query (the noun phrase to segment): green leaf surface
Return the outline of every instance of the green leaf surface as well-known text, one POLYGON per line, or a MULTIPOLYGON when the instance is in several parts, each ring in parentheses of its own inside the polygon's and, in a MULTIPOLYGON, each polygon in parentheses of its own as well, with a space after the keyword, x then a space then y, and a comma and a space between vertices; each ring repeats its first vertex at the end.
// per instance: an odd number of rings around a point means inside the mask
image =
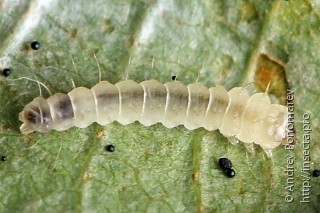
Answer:
MULTIPOLYGON (((319 133, 320 59, 320 6, 318 1, 264 1, 199 0, 191 1, 161 0, 155 1, 139 0, 104 0, 88 1, 40 0, 28 1, 0 1, 0 69, 11 67, 12 74, 8 77, 0 76, 0 155, 7 156, 7 161, 0 161, 0 212, 319 212, 320 194, 320 179, 307 175, 310 180, 306 182, 302 168, 308 174, 320 166, 319 133), (139 82, 148 79, 155 79, 163 83, 171 80, 171 76, 175 75, 186 85, 197 80, 209 87, 219 84, 228 89, 253 83, 257 84, 256 69, 259 57, 263 54, 279 65, 285 65, 285 73, 273 89, 285 95, 287 86, 295 93, 295 125, 297 144, 293 150, 286 150, 283 146, 273 149, 273 159, 268 159, 262 149, 257 146, 254 154, 248 152, 243 143, 234 146, 218 131, 211 132, 201 129, 190 131, 181 126, 169 130, 160 124, 146 127, 137 122, 129 125, 123 126, 116 122, 103 127, 96 124, 84 129, 74 128, 67 131, 22 135, 19 130, 18 115, 25 105, 39 95, 38 84, 25 78, 37 79, 45 84, 52 93, 66 93, 73 89, 73 84, 90 88, 99 81, 99 65, 101 69, 102 79, 114 83, 127 78, 139 82), (237 175, 233 178, 227 178, 217 163, 219 157, 227 157, 232 160, 237 175), (293 192, 286 191, 288 176, 286 172, 288 155, 294 156, 294 169, 293 192), (303 113, 309 113, 312 129, 310 147, 304 142, 303 113), (308 184, 312 187, 308 188, 309 203, 302 203, 302 186, 308 184), (42 45, 39 50, 30 50, 30 43, 35 39, 42 45), (106 152, 103 147, 108 144, 114 144, 117 150, 112 153, 106 152), (289 204, 284 198, 289 194, 295 199, 289 204), (305 154, 309 149, 310 163, 305 154)), ((42 87, 42 96, 49 97, 50 93, 42 87)), ((272 96, 275 102, 283 100, 283 96, 272 96)))

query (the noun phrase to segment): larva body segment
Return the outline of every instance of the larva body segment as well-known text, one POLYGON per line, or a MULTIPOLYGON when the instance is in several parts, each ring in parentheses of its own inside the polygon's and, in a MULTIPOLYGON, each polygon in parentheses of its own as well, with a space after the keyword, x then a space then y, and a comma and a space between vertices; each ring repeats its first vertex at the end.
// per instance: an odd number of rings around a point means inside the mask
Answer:
MULTIPOLYGON (((51 128, 56 129, 54 130, 62 131, 70 128, 74 126, 74 110, 72 106, 71 100, 69 95, 58 93, 57 93, 52 96, 51 96, 46 100, 45 101, 42 97, 38 97, 38 99, 42 101, 39 104, 38 109, 42 109, 42 112, 47 112, 47 109, 49 114, 50 114, 52 119, 51 118, 52 123, 51 128), (45 107, 44 109, 44 104, 46 104, 45 107)), ((45 118, 45 114, 41 117, 45 118)))
POLYGON ((114 85, 106 81, 102 81, 91 88, 92 91, 95 98, 95 102, 97 113, 97 122, 101 125, 106 125, 116 120, 118 120, 119 116, 119 92, 118 88, 114 85))
POLYGON ((188 107, 186 117, 184 124, 188 129, 195 129, 199 127, 200 126, 204 126, 204 121, 206 117, 206 114, 209 102, 210 95, 209 91, 203 84, 199 83, 194 83, 196 84, 191 84, 187 86, 188 91, 189 95, 188 100, 188 107))
POLYGON ((144 98, 144 92, 142 86, 137 83, 133 81, 129 80, 130 81, 123 81, 116 84, 114 85, 118 88, 119 92, 119 117, 117 121, 122 124, 125 125, 135 122, 134 121, 139 121, 141 117, 144 98))
POLYGON ((95 98, 93 94, 92 90, 82 87, 77 87, 67 94, 70 98, 74 113, 74 126, 82 128, 85 128, 97 120, 97 116, 95 102, 95 98))
POLYGON ((62 131, 74 126, 84 128, 94 122, 104 125, 116 121, 124 125, 138 121, 144 125, 149 126, 159 122, 169 128, 183 125, 190 130, 201 127, 211 131, 217 129, 225 136, 230 137, 234 136, 246 143, 255 143, 265 148, 273 148, 279 145, 286 137, 287 107, 271 103, 267 93, 257 93, 250 97, 247 90, 242 87, 237 87, 227 92, 222 86, 207 88, 199 82, 185 86, 179 80, 162 84, 154 80, 143 81, 139 84, 130 80, 125 80, 114 85, 104 80, 90 89, 79 87, 66 94, 58 93, 46 99, 38 97, 28 104, 20 114, 19 118, 23 123, 20 129, 24 135, 34 131, 43 132, 54 130, 62 131))
POLYGON ((221 126, 219 129, 222 134, 229 137, 233 136, 238 135, 241 129, 242 115, 245 110, 247 104, 249 99, 249 95, 247 90, 243 87, 235 87, 228 92, 229 96, 229 103, 225 113, 223 119, 221 126))
POLYGON ((218 87, 212 87, 209 89, 210 97, 205 119, 204 124, 204 126, 207 130, 212 131, 217 129, 220 127, 224 117, 226 109, 227 109, 229 102, 229 95, 225 88, 221 86, 216 86, 218 87))
POLYGON ((167 95, 167 90, 165 86, 159 82, 154 80, 150 80, 148 81, 144 81, 139 84, 143 87, 144 93, 144 104, 142 110, 142 114, 140 120, 140 121, 143 125, 148 126, 152 125, 162 120, 164 116, 165 112, 166 103, 167 95))
POLYGON ((165 109, 165 113, 162 120, 161 121, 162 124, 168 128, 172 128, 177 126, 181 124, 181 121, 184 121, 186 117, 187 108, 188 104, 188 92, 187 87, 182 84, 181 82, 177 81, 172 81, 174 82, 170 82, 163 84, 166 88, 167 92, 167 96, 165 109))
POLYGON ((251 96, 248 102, 245 110, 243 114, 241 119, 242 121, 242 126, 246 126, 248 128, 241 128, 241 131, 237 134, 237 138, 242 141, 258 141, 259 137, 258 131, 254 131, 254 132, 251 130, 258 130, 260 125, 261 127, 261 122, 266 115, 267 111, 271 104, 270 100, 267 94, 265 93, 258 93, 251 96))

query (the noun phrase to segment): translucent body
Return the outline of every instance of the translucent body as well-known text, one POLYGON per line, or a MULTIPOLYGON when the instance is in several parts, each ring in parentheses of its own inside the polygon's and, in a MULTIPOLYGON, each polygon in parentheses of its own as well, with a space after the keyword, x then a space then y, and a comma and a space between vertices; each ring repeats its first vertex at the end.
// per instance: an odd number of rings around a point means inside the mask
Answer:
POLYGON ((20 129, 24 135, 34 131, 43 132, 48 132, 53 129, 60 131, 65 130, 74 126, 84 128, 95 122, 104 125, 116 121, 124 125, 138 121, 146 126, 161 122, 165 127, 171 128, 182 125, 191 130, 202 127, 210 131, 219 129, 221 133, 227 137, 236 137, 244 143, 255 143, 269 149, 278 146, 286 138, 287 110, 285 106, 271 103, 267 93, 257 93, 250 97, 247 90, 243 87, 237 87, 227 92, 222 86, 207 88, 198 82, 187 86, 178 81, 162 84, 154 80, 143 81, 139 84, 130 80, 125 80, 114 85, 106 81, 102 81, 90 89, 79 87, 66 94, 58 93, 46 99, 38 97, 28 104, 20 114, 19 118, 23 123, 20 129))

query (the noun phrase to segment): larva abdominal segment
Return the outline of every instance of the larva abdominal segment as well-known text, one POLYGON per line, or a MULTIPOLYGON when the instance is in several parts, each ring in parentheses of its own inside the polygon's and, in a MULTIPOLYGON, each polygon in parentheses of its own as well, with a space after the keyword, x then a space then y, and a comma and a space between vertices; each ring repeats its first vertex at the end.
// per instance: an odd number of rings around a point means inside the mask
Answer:
POLYGON ((57 93, 47 99, 40 97, 35 98, 32 102, 25 106, 24 110, 19 114, 19 118, 23 123, 20 129, 24 135, 34 131, 47 132, 54 130, 63 131, 74 126, 84 128, 95 122, 105 125, 115 121, 125 125, 138 121, 144 125, 149 126, 159 122, 170 129, 182 124, 190 130, 202 127, 210 131, 218 129, 225 137, 235 137, 245 143, 255 143, 267 149, 273 148, 281 144, 286 138, 287 110, 285 106, 271 103, 267 93, 256 93, 250 97, 247 90, 243 87, 235 87, 228 92, 221 86, 208 88, 200 83, 185 85, 178 81, 174 81, 163 84, 154 80, 143 81, 139 84, 130 80, 125 80, 114 85, 106 81, 102 81, 90 89, 82 87, 77 87, 67 94, 57 93))

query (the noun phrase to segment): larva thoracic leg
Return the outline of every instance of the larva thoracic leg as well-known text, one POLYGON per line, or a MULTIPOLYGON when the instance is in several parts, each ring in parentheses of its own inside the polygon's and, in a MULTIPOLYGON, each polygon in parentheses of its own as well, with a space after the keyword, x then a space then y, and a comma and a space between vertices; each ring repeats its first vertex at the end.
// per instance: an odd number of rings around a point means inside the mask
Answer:
POLYGON ((169 128, 183 125, 190 130, 202 127, 210 131, 217 129, 227 137, 235 137, 246 143, 255 143, 267 149, 273 148, 281 144, 286 138, 287 110, 285 106, 271 103, 267 93, 257 93, 250 97, 247 90, 243 87, 237 87, 227 92, 222 86, 207 88, 199 83, 191 84, 187 86, 178 81, 162 84, 154 80, 143 81, 139 84, 130 80, 125 80, 114 85, 104 80, 90 89, 79 87, 66 94, 58 93, 46 99, 38 97, 28 104, 20 114, 19 118, 23 123, 20 129, 24 135, 34 131, 47 132, 54 130, 62 131, 74 126, 84 128, 94 122, 104 125, 116 121, 122 124, 127 124, 138 121, 144 125, 149 126, 159 122, 169 128))

